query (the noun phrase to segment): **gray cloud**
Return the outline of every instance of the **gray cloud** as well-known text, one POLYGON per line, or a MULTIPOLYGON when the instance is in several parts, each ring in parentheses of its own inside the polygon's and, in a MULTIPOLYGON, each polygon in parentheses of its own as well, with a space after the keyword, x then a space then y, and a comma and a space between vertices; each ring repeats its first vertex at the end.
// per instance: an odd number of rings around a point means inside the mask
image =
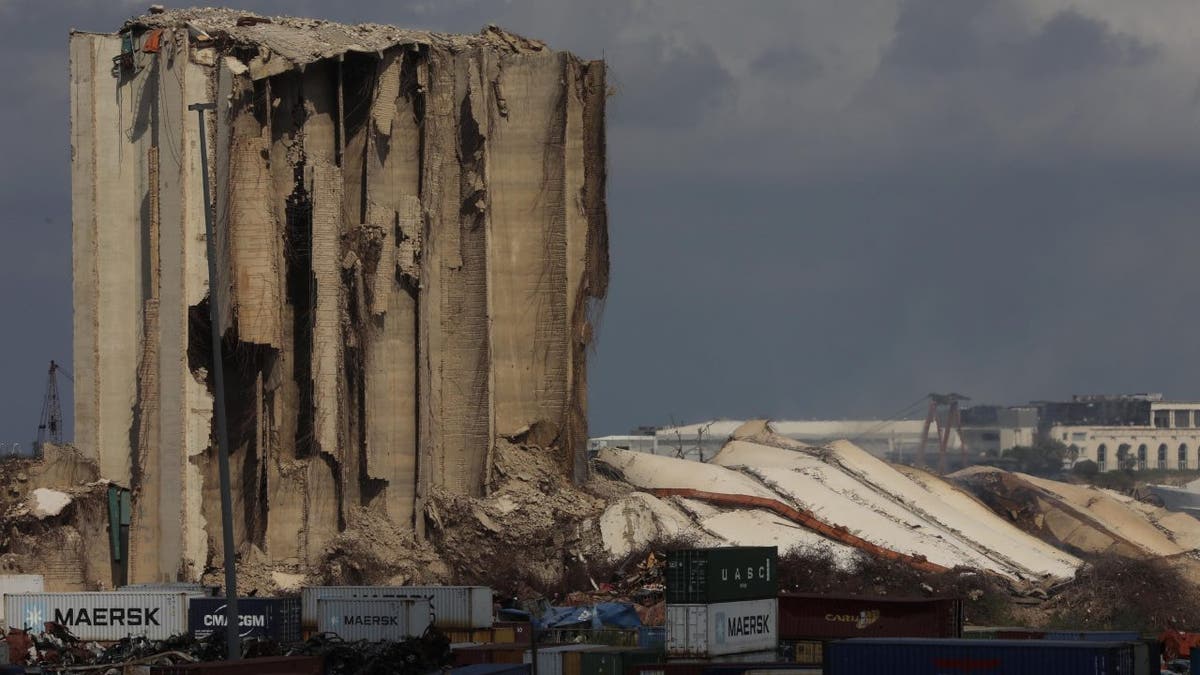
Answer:
POLYGON ((808 82, 821 75, 825 71, 822 62, 812 53, 795 44, 786 44, 769 48, 754 59, 751 67, 756 73, 773 80, 792 84, 808 82))
POLYGON ((623 45, 621 51, 613 56, 610 77, 616 96, 612 103, 614 121, 618 123, 642 126, 679 128, 693 126, 709 111, 731 97, 735 86, 733 79, 720 63, 712 49, 703 44, 672 45, 661 34, 642 41, 623 45))

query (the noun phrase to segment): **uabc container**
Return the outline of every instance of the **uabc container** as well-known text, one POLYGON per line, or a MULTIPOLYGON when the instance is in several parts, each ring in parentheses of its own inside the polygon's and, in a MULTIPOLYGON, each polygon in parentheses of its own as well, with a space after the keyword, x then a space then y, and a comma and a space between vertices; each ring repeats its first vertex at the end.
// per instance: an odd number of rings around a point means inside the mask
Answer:
POLYGON ((731 601, 772 598, 778 594, 777 547, 722 547, 718 548, 680 550, 668 553, 665 577, 665 594, 667 604, 708 604, 731 601))
POLYGON ((493 624, 493 593, 490 588, 477 586, 323 586, 319 587, 307 587, 302 590, 302 626, 305 631, 317 628, 317 602, 322 599, 385 598, 428 598, 433 608, 435 626, 441 629, 465 629, 490 628, 493 624))
POLYGON ((35 633, 43 633, 45 622, 53 622, 63 625, 82 641, 116 641, 129 636, 141 636, 158 640, 187 633, 187 601, 189 596, 185 593, 117 592, 86 592, 82 593, 45 593, 9 594, 4 597, 5 611, 10 627, 22 628, 35 633))
POLYGON ((769 599, 701 605, 666 605, 666 653, 673 657, 706 657, 742 653, 767 651, 774 652, 778 644, 778 600, 769 599))
POLYGON ((318 600, 318 632, 335 634, 347 641, 365 640, 374 642, 389 641, 401 641, 421 636, 431 624, 430 602, 423 598, 365 598, 343 599, 334 598, 318 600))
POLYGON ((856 596, 829 596, 805 594, 784 594, 779 596, 779 634, 781 640, 801 640, 864 637, 904 637, 949 638, 962 636, 963 613, 961 600, 956 598, 924 599, 906 599, 856 596))
MULTIPOLYGON (((44 591, 44 575, 28 574, 8 574, 0 576, 0 601, 4 595, 17 593, 39 593, 44 591)), ((6 627, 3 602, 0 602, 0 628, 6 627)))
MULTIPOLYGON (((239 633, 241 637, 267 638, 281 642, 293 642, 301 640, 299 598, 262 598, 246 597, 238 599, 239 633)), ((192 597, 189 601, 188 618, 189 632, 198 639, 203 639, 224 628, 227 624, 226 612, 227 602, 224 598, 192 597)))
POLYGON ((824 668, 825 675, 859 675, 865 673, 888 673, 896 675, 939 675, 949 672, 986 673, 990 675, 1027 675, 1031 673, 1052 673, 1056 675, 1129 675, 1134 672, 1134 649, 1131 643, 1097 642, 1088 641, 921 639, 856 638, 830 643, 827 647, 824 668))

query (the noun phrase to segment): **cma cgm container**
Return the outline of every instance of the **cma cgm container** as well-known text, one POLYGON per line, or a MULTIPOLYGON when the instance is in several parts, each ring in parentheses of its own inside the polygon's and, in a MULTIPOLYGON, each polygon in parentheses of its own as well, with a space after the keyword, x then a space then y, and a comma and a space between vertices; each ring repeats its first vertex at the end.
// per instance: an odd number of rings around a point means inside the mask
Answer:
POLYGON ((143 636, 150 639, 159 640, 187 633, 187 601, 189 596, 185 593, 117 592, 86 592, 82 593, 34 593, 5 595, 5 614, 11 627, 23 628, 38 633, 43 632, 45 622, 54 622, 65 626, 79 639, 87 641, 116 641, 129 636, 143 636))
POLYGON ((730 654, 767 651, 774 652, 778 644, 778 600, 773 598, 704 605, 666 605, 666 652, 670 657, 701 658, 730 654))
POLYGON ((860 675, 866 673, 888 673, 896 675, 941 675, 945 673, 986 673, 990 675, 1028 675, 1034 673, 1052 673, 1056 675, 1131 675, 1134 671, 1134 646, 1129 643, 1075 641, 870 638, 856 638, 830 643, 827 647, 824 668, 825 675, 860 675))
POLYGON ((433 625, 441 629, 465 629, 490 628, 493 624, 493 593, 490 588, 475 586, 324 586, 320 587, 307 587, 302 590, 302 628, 307 631, 317 629, 317 602, 322 599, 383 598, 429 598, 434 616, 433 625))
MULTIPOLYGON (((0 575, 0 601, 5 594, 23 593, 39 593, 44 591, 44 575, 24 574, 12 574, 10 575, 0 575)), ((0 602, 0 628, 6 627, 3 602, 0 602)))
POLYGON ((721 548, 695 549, 668 552, 665 579, 666 604, 708 604, 731 601, 773 598, 778 594, 777 547, 723 547, 721 548))
POLYGON ((779 597, 779 635, 781 640, 816 640, 862 637, 904 637, 949 638, 962 636, 963 612, 961 600, 956 598, 926 599, 907 599, 849 596, 830 596, 803 594, 786 594, 779 597))
MULTIPOLYGON (((282 642, 295 642, 301 639, 299 598, 266 598, 246 597, 238 599, 239 633, 241 637, 267 638, 282 642)), ((189 601, 188 618, 189 632, 198 639, 203 639, 226 626, 226 600, 222 598, 192 597, 189 601)))
POLYGON ((401 641, 420 636, 429 628, 431 619, 429 601, 424 598, 360 598, 344 599, 333 598, 318 600, 317 605, 317 628, 320 633, 333 633, 347 641, 401 641))

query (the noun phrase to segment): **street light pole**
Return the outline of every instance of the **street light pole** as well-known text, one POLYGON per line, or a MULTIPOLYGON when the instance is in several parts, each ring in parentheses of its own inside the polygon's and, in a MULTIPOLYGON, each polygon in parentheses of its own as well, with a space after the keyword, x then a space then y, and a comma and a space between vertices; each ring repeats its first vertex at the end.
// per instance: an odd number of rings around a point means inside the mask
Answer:
POLYGON ((233 524, 229 452, 225 399, 217 267, 217 256, 213 216, 214 203, 211 197, 208 165, 205 111, 216 110, 216 103, 197 103, 187 106, 198 113, 209 284, 209 303, 212 338, 213 373, 219 466, 226 598, 226 639, 228 660, 239 660, 241 656, 233 524))

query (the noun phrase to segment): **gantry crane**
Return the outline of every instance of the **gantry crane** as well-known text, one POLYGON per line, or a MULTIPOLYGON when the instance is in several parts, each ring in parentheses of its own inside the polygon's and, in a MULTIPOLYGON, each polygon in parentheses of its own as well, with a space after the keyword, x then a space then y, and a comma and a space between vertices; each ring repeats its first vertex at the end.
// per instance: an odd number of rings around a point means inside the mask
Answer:
POLYGON ((50 360, 47 382, 34 450, 40 452, 45 443, 61 444, 63 426, 62 413, 57 384, 57 374, 61 369, 68 379, 74 380, 69 373, 53 360, 50 360))
POLYGON ((925 467, 925 451, 928 443, 931 424, 937 428, 939 450, 938 469, 939 474, 946 474, 946 454, 949 444, 951 431, 958 433, 962 456, 962 463, 965 468, 967 450, 965 437, 962 431, 959 403, 971 399, 958 393, 942 394, 930 393, 928 411, 924 424, 921 441, 918 451, 917 461, 921 469, 925 467), (947 408, 943 423, 940 411, 941 407, 947 408))

